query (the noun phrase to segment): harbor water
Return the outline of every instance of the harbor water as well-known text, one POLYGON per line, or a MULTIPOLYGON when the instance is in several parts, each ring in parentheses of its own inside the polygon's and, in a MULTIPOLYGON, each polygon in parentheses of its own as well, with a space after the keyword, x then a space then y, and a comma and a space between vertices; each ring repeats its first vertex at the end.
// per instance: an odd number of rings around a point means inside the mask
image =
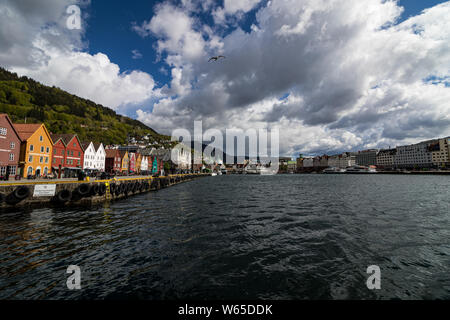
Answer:
POLYGON ((450 299, 450 179, 446 176, 381 175, 329 175, 312 174, 267 176, 235 175, 206 177, 161 190, 89 208, 36 209, 31 211, 5 212, 0 213, 0 299, 322 299, 450 299), (81 268, 81 290, 68 290, 66 283, 69 275, 65 272, 70 264, 81 268), (381 290, 369 290, 367 286, 367 266, 378 265, 381 271, 381 290))

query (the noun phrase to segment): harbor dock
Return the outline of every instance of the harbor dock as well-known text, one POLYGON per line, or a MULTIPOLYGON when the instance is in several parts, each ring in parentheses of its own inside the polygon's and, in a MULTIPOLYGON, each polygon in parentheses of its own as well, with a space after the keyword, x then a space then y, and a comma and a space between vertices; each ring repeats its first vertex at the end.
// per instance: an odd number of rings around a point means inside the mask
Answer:
POLYGON ((56 206, 66 206, 89 205, 98 203, 126 198, 135 195, 159 190, 176 184, 211 175, 199 173, 200 174, 181 174, 157 177, 123 177, 106 180, 84 181, 50 180, 46 181, 14 182, 0 184, 0 209, 29 208, 56 206))

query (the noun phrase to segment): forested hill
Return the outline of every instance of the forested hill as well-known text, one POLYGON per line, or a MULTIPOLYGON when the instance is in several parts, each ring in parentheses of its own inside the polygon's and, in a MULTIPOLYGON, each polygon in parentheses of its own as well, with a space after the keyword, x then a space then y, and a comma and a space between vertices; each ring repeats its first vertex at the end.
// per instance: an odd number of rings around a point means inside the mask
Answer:
POLYGON ((27 77, 18 77, 17 73, 12 73, 0 67, 0 113, 7 113, 14 123, 44 123, 51 133, 76 133, 83 140, 87 140, 109 144, 126 144, 132 137, 139 141, 145 136, 149 136, 149 141, 164 145, 166 140, 171 140, 166 136, 160 135, 152 129, 140 122, 117 114, 111 109, 68 93, 58 88, 46 86, 27 77))

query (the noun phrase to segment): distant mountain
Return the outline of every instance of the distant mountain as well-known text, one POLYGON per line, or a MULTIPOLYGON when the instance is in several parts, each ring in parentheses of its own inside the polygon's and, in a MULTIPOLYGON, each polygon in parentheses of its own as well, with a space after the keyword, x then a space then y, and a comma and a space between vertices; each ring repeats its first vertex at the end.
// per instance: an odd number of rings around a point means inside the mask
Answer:
POLYGON ((46 86, 27 77, 18 77, 17 73, 12 73, 0 67, 0 113, 7 113, 15 123, 44 123, 51 133, 76 133, 83 140, 87 140, 109 144, 125 144, 134 138, 139 141, 147 135, 150 142, 165 146, 170 137, 158 134, 155 130, 136 120, 120 115, 108 108, 86 99, 81 98, 55 87, 46 86))

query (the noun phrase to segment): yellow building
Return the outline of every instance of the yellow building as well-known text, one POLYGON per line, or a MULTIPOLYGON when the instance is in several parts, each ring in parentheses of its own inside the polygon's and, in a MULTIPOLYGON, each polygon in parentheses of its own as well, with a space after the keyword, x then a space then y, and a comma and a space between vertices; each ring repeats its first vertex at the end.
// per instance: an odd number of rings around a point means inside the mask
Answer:
POLYGON ((123 150, 119 151, 121 159, 121 171, 124 172, 128 172, 129 170, 129 155, 127 151, 121 151, 123 150))
POLYGON ((19 160, 19 166, 23 177, 27 177, 28 175, 43 176, 51 173, 51 168, 53 149, 53 142, 44 124, 13 124, 22 141, 19 160))
POLYGON ((139 153, 137 153, 136 156, 136 160, 135 169, 136 173, 140 173, 141 169, 142 155, 139 153))

